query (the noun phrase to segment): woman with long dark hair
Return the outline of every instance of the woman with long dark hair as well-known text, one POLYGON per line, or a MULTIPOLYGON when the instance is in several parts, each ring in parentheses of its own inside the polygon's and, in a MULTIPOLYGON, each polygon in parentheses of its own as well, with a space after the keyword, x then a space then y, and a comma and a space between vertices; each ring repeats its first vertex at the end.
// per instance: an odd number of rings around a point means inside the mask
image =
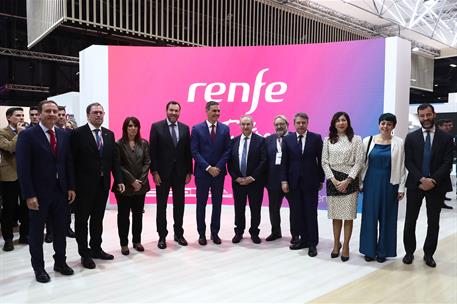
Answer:
POLYGON ((346 262, 349 258, 349 243, 352 233, 353 221, 356 217, 358 192, 359 188, 358 175, 363 165, 363 149, 361 137, 354 134, 349 115, 344 112, 338 112, 333 115, 329 129, 329 135, 324 141, 322 155, 322 166, 326 176, 328 213, 329 219, 332 219, 333 225, 334 243, 331 255, 332 259, 338 257, 342 247, 341 261, 346 262), (343 225, 344 220, 344 240, 342 245, 340 239, 341 232, 343 225))
POLYGON ((121 168, 126 189, 123 193, 119 193, 114 186, 112 190, 115 194, 118 206, 118 214, 117 218, 119 239, 120 238, 121 251, 123 255, 129 255, 128 240, 128 235, 130 223, 130 211, 132 214, 132 221, 133 247, 138 251, 145 251, 141 243, 142 221, 145 197, 146 193, 150 190, 148 175, 150 164, 149 146, 147 141, 142 139, 140 131, 141 127, 139 120, 135 117, 127 117, 123 123, 122 132, 123 130, 122 138, 116 142, 119 152, 121 168))

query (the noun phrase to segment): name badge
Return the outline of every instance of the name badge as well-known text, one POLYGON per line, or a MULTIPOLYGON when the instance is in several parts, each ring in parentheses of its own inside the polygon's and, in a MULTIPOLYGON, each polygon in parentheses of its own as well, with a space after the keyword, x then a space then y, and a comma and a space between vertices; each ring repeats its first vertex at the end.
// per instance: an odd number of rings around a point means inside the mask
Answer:
POLYGON ((282 152, 277 152, 276 155, 275 161, 275 165, 280 165, 281 163, 282 156, 282 152))

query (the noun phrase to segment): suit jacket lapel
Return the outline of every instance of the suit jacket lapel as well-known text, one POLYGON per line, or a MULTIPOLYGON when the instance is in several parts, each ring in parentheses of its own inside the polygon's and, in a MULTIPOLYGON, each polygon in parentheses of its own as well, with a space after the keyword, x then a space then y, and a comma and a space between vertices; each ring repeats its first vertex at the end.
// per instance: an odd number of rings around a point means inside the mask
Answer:
MULTIPOLYGON (((167 139, 170 145, 170 146, 174 148, 174 146, 172 138, 170 132, 170 128, 169 128, 167 120, 165 119, 163 123, 163 129, 164 135, 167 139)), ((178 125, 179 127, 179 124, 178 125)))
MULTIPOLYGON (((86 135, 88 138, 90 145, 94 151, 95 152, 99 155, 97 146, 93 133, 90 128, 88 124, 86 124, 86 128, 85 129, 86 135)), ((103 133, 103 129, 101 132, 103 133)))
MULTIPOLYGON (((50 142, 48 139, 46 134, 45 134, 40 126, 39 125, 36 129, 37 137, 38 137, 41 144, 49 153, 53 155, 53 154, 51 150, 50 142)), ((57 137, 57 145, 59 141, 59 140, 57 137)))
POLYGON ((236 167, 239 168, 240 168, 239 164, 240 162, 239 155, 239 151, 238 153, 239 149, 241 140, 241 136, 239 137, 235 140, 234 146, 235 148, 235 155, 236 167))

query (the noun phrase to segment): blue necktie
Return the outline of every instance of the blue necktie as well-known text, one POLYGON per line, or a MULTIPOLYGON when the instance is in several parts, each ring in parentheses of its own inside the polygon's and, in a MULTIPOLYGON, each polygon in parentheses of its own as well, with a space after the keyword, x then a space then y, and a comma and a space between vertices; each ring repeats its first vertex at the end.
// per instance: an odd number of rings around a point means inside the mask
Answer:
POLYGON ((422 173, 424 177, 428 177, 430 174, 430 170, 431 150, 431 140, 430 131, 427 130, 426 133, 426 137, 424 145, 423 156, 422 173))
POLYGON ((244 137, 244 140, 242 153, 240 169, 242 175, 245 176, 246 176, 247 170, 247 143, 248 137, 244 137))
POLYGON ((100 131, 100 129, 94 129, 96 136, 96 143, 98 151, 99 151, 100 157, 102 157, 103 153, 103 143, 99 133, 100 131))

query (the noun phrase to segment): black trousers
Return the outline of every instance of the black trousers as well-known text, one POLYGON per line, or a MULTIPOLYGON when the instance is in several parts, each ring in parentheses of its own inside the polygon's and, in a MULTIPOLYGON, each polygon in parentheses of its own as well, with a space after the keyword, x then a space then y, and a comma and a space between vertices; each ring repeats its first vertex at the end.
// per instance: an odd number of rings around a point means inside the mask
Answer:
POLYGON ((20 237, 27 237, 28 233, 29 220, 28 219, 28 209, 25 200, 20 199, 20 189, 19 185, 18 180, 14 181, 5 181, 1 182, 2 186, 3 206, 1 224, 2 234, 5 241, 9 241, 13 240, 13 226, 18 218, 20 222, 20 237))
POLYGON ((309 246, 316 246, 319 240, 318 235, 317 206, 318 208, 318 190, 307 190, 300 188, 290 189, 289 194, 291 229, 295 234, 301 238, 301 242, 305 243, 309 246))
POLYGON ((419 189, 407 189, 407 203, 403 238, 406 254, 413 254, 416 249, 416 237, 415 233, 416 229, 416 223, 424 197, 426 201, 427 219, 427 232, 425 241, 423 246, 424 254, 428 256, 433 256, 437 248, 439 229, 439 223, 441 208, 444 198, 443 192, 434 190, 428 191, 423 191, 419 189))
POLYGON ((67 194, 61 190, 57 184, 48 192, 52 192, 51 199, 42 199, 38 198, 39 210, 29 210, 30 229, 29 236, 29 249, 31 256, 31 263, 34 270, 40 270, 44 269, 43 249, 43 235, 45 223, 50 222, 54 228, 53 248, 55 253, 53 257, 56 265, 62 265, 66 260, 66 236, 67 218, 69 211, 69 205, 67 201, 67 194))
MULTIPOLYGON (((284 193, 281 188, 275 189, 271 189, 267 188, 268 193, 269 205, 269 211, 270 221, 272 229, 271 230, 271 234, 276 235, 282 235, 281 228, 281 221, 280 210, 284 197, 288 200, 290 206, 290 199, 289 194, 284 193)), ((292 236, 298 236, 298 233, 294 231, 291 222, 291 214, 289 213, 290 228, 290 232, 292 236)))
POLYGON ((80 189, 77 193, 77 200, 75 203, 75 231, 79 254, 83 257, 90 257, 90 251, 88 247, 88 233, 90 233, 90 239, 89 244, 92 251, 97 251, 101 250, 103 227, 103 221, 109 190, 103 188, 103 180, 101 177, 98 187, 90 189, 80 189), (88 222, 89 224, 89 230, 88 227, 88 222))
POLYGON ((184 231, 183 228, 183 220, 185 205, 185 198, 184 194, 185 186, 185 177, 176 176, 176 170, 173 170, 169 178, 162 178, 161 186, 156 186, 157 208, 156 220, 157 230, 160 238, 164 238, 168 235, 167 224, 167 220, 166 211, 170 188, 172 189, 173 205, 174 232, 175 236, 183 236, 184 231))
POLYGON ((132 213, 132 240, 133 244, 141 243, 142 224, 143 216, 143 212, 145 200, 145 194, 139 195, 134 195, 130 196, 120 195, 116 193, 117 204, 118 208, 117 221, 118 229, 118 233, 120 240, 120 246, 128 246, 128 234, 130 226, 130 213, 132 213))
POLYGON ((234 230, 236 234, 243 234, 245 229, 246 224, 245 213, 246 208, 247 200, 249 200, 249 204, 251 216, 251 224, 249 232, 252 235, 258 236, 260 231, 259 227, 261 219, 261 208, 263 197, 264 189, 262 185, 259 185, 254 182, 250 184, 245 186, 234 183, 232 183, 233 192, 234 198, 235 220, 235 226, 234 230))

